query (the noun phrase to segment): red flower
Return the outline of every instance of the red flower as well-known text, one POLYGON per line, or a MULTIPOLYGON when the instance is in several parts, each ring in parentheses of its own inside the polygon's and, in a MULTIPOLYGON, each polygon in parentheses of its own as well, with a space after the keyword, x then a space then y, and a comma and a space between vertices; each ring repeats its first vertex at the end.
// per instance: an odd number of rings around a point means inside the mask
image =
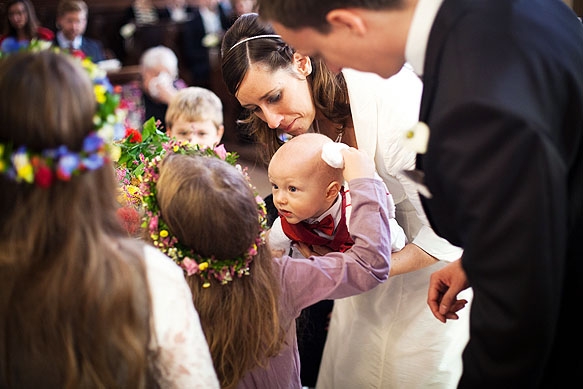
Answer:
POLYGON ((54 176, 52 172, 48 167, 43 165, 38 167, 35 173, 35 181, 39 187, 46 188, 50 187, 53 181, 54 176))
POLYGON ((77 49, 74 49, 70 52, 73 57, 76 57, 82 60, 86 58, 86 57, 85 53, 81 50, 77 49))
POLYGON ((130 236, 135 236, 140 231, 141 227, 141 217, 138 211, 134 207, 130 206, 123 206, 117 210, 117 215, 121 224, 130 236))
POLYGON ((131 128, 126 128, 126 132, 125 137, 129 143, 138 143, 142 142, 142 138, 141 134, 138 130, 131 128))

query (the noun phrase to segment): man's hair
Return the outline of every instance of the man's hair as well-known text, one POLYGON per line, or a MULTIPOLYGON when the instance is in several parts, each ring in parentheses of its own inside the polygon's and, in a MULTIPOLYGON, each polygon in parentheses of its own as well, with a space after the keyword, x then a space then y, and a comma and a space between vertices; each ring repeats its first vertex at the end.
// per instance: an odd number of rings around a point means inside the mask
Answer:
POLYGON ((88 8, 86 3, 82 0, 62 0, 58 3, 57 10, 57 16, 62 16, 67 13, 72 12, 83 12, 88 15, 88 8))
POLYGON ((335 9, 346 8, 359 8, 373 10, 377 10, 400 7, 404 0, 299 0, 257 0, 257 6, 258 12, 261 18, 267 21, 275 21, 291 29, 298 29, 304 27, 311 27, 323 33, 329 32, 329 25, 326 20, 326 15, 331 11, 335 9))

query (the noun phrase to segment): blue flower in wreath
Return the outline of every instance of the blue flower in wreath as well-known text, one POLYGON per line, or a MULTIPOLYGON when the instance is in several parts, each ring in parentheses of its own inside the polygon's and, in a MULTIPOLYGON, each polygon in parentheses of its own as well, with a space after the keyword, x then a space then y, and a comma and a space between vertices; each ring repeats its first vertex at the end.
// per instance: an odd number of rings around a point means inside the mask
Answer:
POLYGON ((13 37, 7 37, 2 43, 0 47, 0 49, 4 54, 8 54, 16 52, 21 50, 29 46, 29 42, 27 41, 19 41, 13 37))

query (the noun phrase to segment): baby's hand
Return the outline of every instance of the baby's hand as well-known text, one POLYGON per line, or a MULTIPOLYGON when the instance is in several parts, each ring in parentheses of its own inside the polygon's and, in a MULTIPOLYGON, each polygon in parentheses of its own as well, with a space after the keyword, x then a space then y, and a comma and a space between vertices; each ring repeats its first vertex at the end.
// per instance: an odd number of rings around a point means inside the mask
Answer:
POLYGON ((343 174, 346 181, 356 178, 375 178, 375 166, 373 162, 366 153, 355 148, 351 147, 341 151, 344 159, 344 167, 343 174))

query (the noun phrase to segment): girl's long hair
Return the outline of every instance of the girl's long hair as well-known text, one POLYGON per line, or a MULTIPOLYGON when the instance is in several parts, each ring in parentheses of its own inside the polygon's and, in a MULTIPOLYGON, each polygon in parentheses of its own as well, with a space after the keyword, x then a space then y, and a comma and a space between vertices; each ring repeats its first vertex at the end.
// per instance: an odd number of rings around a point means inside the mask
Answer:
MULTIPOLYGON (((150 366, 154 364, 155 355, 147 350, 151 340, 151 304, 141 246, 121 237, 125 235, 116 216, 116 184, 113 167, 107 162, 104 167, 72 177, 68 182, 55 180, 49 188, 41 188, 33 184, 17 183, 0 173, 0 362, 0 387, 54 387, 65 388, 102 387, 142 388, 155 384, 150 366)), ((92 131, 96 103, 89 77, 77 61, 62 54, 46 51, 38 53, 19 53, 0 60, 0 143, 12 143, 15 149, 22 145, 38 153, 64 145, 71 151, 81 151, 83 139, 92 131)))
MULTIPOLYGON (((244 176, 236 168, 221 160, 210 157, 171 154, 162 161, 157 189, 157 197, 162 219, 166 222, 174 235, 185 245, 204 258, 228 259, 243 256, 258 236, 259 228, 257 205, 254 194, 244 176)), ((250 265, 250 275, 237 278, 224 285, 211 277, 211 287, 203 288, 201 278, 195 274, 187 278, 210 350, 216 372, 222 388, 234 388, 248 371, 258 366, 264 366, 268 358, 277 355, 282 347, 285 333, 281 327, 278 311, 280 291, 279 279, 275 273, 270 250, 264 245, 260 245, 250 265)))
POLYGON ((28 39, 32 39, 37 37, 37 28, 39 27, 39 23, 36 14, 33 4, 28 0, 8 0, 4 7, 6 16, 5 21, 4 32, 7 36, 18 37, 18 31, 13 27, 8 18, 8 11, 11 6, 15 4, 22 3, 24 6, 28 19, 24 29, 28 39))
MULTIPOLYGON (((235 95, 252 63, 261 63, 265 65, 273 72, 282 69, 291 68, 295 50, 284 42, 281 38, 263 38, 255 39, 236 45, 241 40, 250 37, 276 34, 271 26, 260 21, 257 14, 251 13, 240 16, 226 33, 222 42, 222 72, 225 83, 230 93, 235 95)), ((347 86, 342 73, 335 74, 330 71, 322 60, 312 57, 312 72, 308 79, 312 93, 312 97, 317 111, 321 113, 324 117, 341 129, 352 125, 352 121, 347 86)), ((257 141, 265 147, 261 149, 263 161, 267 164, 275 152, 283 143, 276 130, 272 129, 264 122, 250 111, 246 117, 240 121, 257 141)))

